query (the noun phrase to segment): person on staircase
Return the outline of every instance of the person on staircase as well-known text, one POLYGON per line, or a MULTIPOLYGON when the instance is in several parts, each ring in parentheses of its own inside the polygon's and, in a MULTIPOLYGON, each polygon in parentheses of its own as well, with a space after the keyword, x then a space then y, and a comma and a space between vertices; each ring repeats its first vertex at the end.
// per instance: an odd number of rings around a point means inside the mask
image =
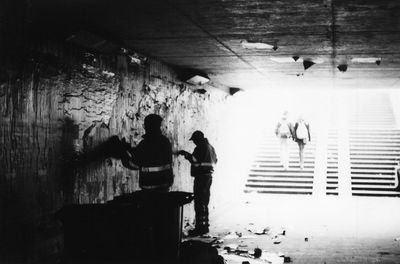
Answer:
POLYGON ((292 126, 290 122, 288 120, 288 113, 289 112, 285 111, 282 116, 280 121, 277 123, 275 131, 276 136, 279 138, 280 146, 280 153, 281 165, 283 166, 284 170, 288 170, 289 166, 289 161, 288 142, 289 140, 292 136, 292 126))
POLYGON ((293 140, 298 143, 299 149, 299 161, 300 169, 303 170, 304 168, 304 148, 307 143, 311 141, 310 131, 310 127, 308 123, 305 122, 304 118, 300 115, 297 122, 295 124, 293 130, 293 140))
POLYGON ((210 189, 212 182, 212 175, 214 171, 214 166, 217 162, 217 156, 214 148, 204 136, 203 132, 199 131, 195 131, 189 140, 192 140, 196 146, 192 154, 189 153, 183 150, 178 151, 178 154, 183 155, 191 164, 191 176, 194 177, 194 184, 193 189, 194 195, 195 221, 195 228, 189 231, 189 235, 192 236, 202 235, 209 232, 209 213, 208 206, 210 198, 210 189))
POLYGON ((399 192, 400 192, 400 160, 398 160, 398 163, 396 167, 395 168, 395 180, 394 191, 399 192))

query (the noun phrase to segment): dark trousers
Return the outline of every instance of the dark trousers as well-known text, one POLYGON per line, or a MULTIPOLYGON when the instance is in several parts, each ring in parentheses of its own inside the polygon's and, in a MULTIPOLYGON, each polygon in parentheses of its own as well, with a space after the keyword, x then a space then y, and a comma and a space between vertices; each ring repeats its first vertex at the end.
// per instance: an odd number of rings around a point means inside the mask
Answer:
POLYGON ((208 206, 210 198, 210 188, 212 181, 212 175, 200 175, 195 177, 194 184, 194 204, 196 219, 196 228, 208 228, 209 224, 209 215, 208 206))

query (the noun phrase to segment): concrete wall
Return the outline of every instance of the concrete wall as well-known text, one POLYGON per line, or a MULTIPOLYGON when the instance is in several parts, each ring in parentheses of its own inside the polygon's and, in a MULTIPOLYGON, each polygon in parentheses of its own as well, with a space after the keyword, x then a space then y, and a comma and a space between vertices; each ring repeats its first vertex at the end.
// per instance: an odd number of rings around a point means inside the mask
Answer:
MULTIPOLYGON (((194 130, 201 129, 217 147, 227 93, 206 85, 206 94, 196 93, 193 87, 179 81, 174 70, 152 59, 141 57, 131 58, 125 54, 102 56, 81 51, 75 48, 52 43, 36 46, 22 58, 10 59, 0 67, 0 258, 27 259, 42 259, 57 255, 62 248, 61 224, 54 220, 54 213, 66 203, 103 203, 118 195, 135 191, 138 187, 138 173, 124 168, 118 160, 109 159, 81 168, 75 168, 71 160, 76 152, 91 148, 112 135, 124 138, 134 146, 139 142, 144 132, 143 121, 146 114, 159 113, 164 119, 162 130, 172 143, 174 150, 184 149, 191 151, 194 146, 188 140, 194 130)), ((189 174, 189 164, 180 157, 174 157, 174 170, 175 178, 173 190, 192 191, 192 180, 189 174)))

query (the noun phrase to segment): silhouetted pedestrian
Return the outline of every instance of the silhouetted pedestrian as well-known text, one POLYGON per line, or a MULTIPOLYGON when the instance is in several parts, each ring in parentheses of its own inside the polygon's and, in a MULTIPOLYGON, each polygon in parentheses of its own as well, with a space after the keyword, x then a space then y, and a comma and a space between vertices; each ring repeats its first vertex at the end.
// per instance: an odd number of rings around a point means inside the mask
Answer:
POLYGON ((281 163, 285 171, 289 168, 289 159, 288 144, 289 140, 292 136, 292 128, 291 124, 288 120, 288 113, 289 112, 285 111, 282 116, 280 121, 277 124, 275 131, 276 136, 279 138, 280 144, 280 155, 281 163))
POLYGON ((304 167, 304 148, 307 143, 311 141, 310 131, 310 127, 308 123, 306 123, 302 116, 300 116, 295 124, 292 132, 293 138, 297 143, 299 147, 299 163, 301 171, 304 167))

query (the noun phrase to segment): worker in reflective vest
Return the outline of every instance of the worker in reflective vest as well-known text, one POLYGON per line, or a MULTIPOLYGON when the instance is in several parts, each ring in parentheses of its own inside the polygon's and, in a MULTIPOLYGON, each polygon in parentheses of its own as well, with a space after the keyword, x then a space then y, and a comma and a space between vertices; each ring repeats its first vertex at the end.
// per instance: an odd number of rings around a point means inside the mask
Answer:
POLYGON ((148 190, 165 192, 169 190, 173 183, 172 158, 172 150, 170 142, 161 132, 161 126, 162 118, 155 114, 149 114, 144 121, 144 125, 146 132, 138 146, 127 151, 129 155, 129 159, 122 160, 123 165, 131 169, 139 169, 139 186, 144 190, 148 190))
POLYGON ((193 189, 194 195, 194 202, 196 221, 195 229, 189 231, 189 235, 195 236, 196 235, 201 235, 209 232, 209 217, 208 206, 210 198, 210 189, 212 181, 212 175, 214 171, 214 166, 217 161, 217 157, 213 147, 204 136, 204 134, 200 131, 195 131, 190 138, 196 146, 192 154, 182 150, 177 153, 183 155, 191 164, 191 174, 194 178, 194 185, 193 189))

